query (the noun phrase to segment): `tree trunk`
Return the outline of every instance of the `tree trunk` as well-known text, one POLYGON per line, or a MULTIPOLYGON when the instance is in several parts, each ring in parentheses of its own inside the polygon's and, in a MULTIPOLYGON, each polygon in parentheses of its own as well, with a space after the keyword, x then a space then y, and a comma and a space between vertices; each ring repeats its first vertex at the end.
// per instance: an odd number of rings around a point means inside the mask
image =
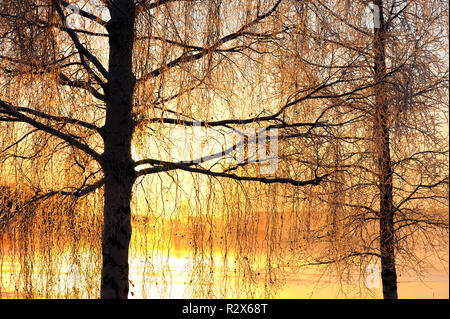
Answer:
POLYGON ((395 260, 395 248, 394 225, 392 171, 392 167, 390 151, 390 136, 388 106, 384 81, 386 74, 385 50, 386 38, 386 31, 383 19, 382 0, 378 0, 373 3, 379 7, 379 15, 380 26, 374 30, 375 76, 375 81, 376 85, 375 90, 374 143, 375 143, 378 171, 378 179, 380 194, 380 212, 379 212, 381 268, 381 273, 383 289, 383 295, 385 299, 397 299, 397 280, 395 260))
POLYGON ((129 278, 128 252, 131 235, 131 214, 130 203, 132 195, 132 188, 135 181, 135 173, 131 153, 131 143, 134 126, 132 115, 132 102, 135 80, 132 70, 132 59, 135 5, 133 0, 116 0, 110 7, 111 19, 108 23, 109 41, 110 46, 106 120, 103 130, 104 142, 103 167, 105 178, 105 188, 104 221, 102 243, 102 266, 101 299, 119 298, 124 299, 128 297, 129 278))

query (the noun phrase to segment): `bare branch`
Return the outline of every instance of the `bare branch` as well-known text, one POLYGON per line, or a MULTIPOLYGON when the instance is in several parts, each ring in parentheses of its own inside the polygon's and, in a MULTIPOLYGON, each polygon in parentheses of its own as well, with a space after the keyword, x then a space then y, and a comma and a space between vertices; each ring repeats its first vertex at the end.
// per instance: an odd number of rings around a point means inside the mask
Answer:
POLYGON ((27 123, 34 127, 38 129, 61 139, 70 144, 89 155, 94 159, 100 163, 102 162, 101 155, 95 151, 87 145, 80 142, 73 137, 62 132, 50 126, 46 125, 31 118, 18 111, 17 108, 4 101, 0 100, 0 107, 3 113, 7 114, 14 117, 22 122, 27 123))
POLYGON ((264 14, 256 16, 257 18, 243 26, 236 32, 223 37, 202 51, 196 54, 183 53, 182 55, 175 59, 169 62, 155 70, 143 76, 137 80, 137 83, 145 81, 151 78, 156 77, 167 71, 180 64, 194 61, 198 60, 210 54, 215 52, 224 44, 240 37, 244 35, 246 30, 247 30, 262 20, 269 16, 277 9, 280 4, 282 0, 279 0, 269 11, 264 14))

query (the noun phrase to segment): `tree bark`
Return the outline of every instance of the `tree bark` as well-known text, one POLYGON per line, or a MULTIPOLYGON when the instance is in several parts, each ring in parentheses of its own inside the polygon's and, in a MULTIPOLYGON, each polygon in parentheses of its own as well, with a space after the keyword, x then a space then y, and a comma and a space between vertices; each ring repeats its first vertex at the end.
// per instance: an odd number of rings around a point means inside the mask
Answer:
POLYGON ((104 143, 103 166, 105 177, 105 188, 104 221, 102 243, 102 264, 101 299, 117 298, 124 299, 128 297, 129 281, 128 251, 131 234, 131 213, 130 204, 132 196, 132 188, 136 177, 131 152, 131 142, 134 129, 134 124, 132 116, 132 102, 135 80, 132 70, 132 59, 134 28, 135 5, 133 0, 116 0, 110 7, 111 19, 107 25, 110 46, 108 78, 106 121, 103 130, 104 143))
POLYGON ((383 18, 383 0, 378 0, 373 3, 379 7, 379 19, 380 23, 379 28, 375 28, 374 34, 375 72, 375 105, 374 128, 374 140, 376 152, 376 158, 378 169, 378 185, 380 192, 380 208, 379 217, 380 247, 383 294, 385 299, 397 299, 397 278, 395 260, 395 245, 394 226, 392 170, 392 166, 390 150, 390 133, 388 107, 385 85, 386 69, 386 55, 385 51, 386 39, 386 27, 383 18))

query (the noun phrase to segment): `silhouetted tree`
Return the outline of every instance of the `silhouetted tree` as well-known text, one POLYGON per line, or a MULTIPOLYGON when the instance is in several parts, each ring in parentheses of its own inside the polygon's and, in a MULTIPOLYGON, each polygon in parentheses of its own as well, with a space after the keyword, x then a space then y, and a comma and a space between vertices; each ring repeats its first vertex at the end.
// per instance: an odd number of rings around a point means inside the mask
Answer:
MULTIPOLYGON (((282 6, 282 1, 174 1, 170 0, 148 1, 115 0, 108 1, 27 0, 4 3, 0 11, 1 83, 4 89, 0 97, 4 167, 20 161, 35 171, 22 172, 24 176, 34 176, 39 184, 34 202, 58 195, 82 197, 100 188, 104 189, 101 298, 127 298, 129 282, 129 244, 132 231, 130 205, 134 184, 139 177, 178 170, 241 181, 293 184, 299 186, 316 185, 327 177, 327 173, 303 181, 285 177, 235 174, 225 167, 202 165, 212 159, 225 157, 226 152, 184 161, 171 160, 166 141, 165 149, 149 149, 150 140, 157 137, 156 131, 163 132, 164 127, 195 127, 229 129, 258 123, 261 129, 282 128, 293 126, 316 127, 323 124, 316 122, 284 124, 281 117, 289 108, 309 98, 324 87, 315 87, 295 99, 278 103, 262 111, 240 109, 231 105, 246 99, 233 97, 233 90, 244 90, 247 86, 264 87, 264 75, 251 71, 251 63, 267 53, 263 50, 286 30, 273 17, 282 6), (59 161, 56 176, 64 176, 65 181, 57 182, 48 171, 44 180, 36 171, 54 160, 59 161), (214 112, 222 103, 228 103, 232 112, 214 112)), ((249 154, 243 162, 251 162, 249 154)))
MULTIPOLYGON (((359 3, 332 1, 313 1, 307 4, 299 1, 299 15, 307 15, 311 23, 299 32, 296 41, 317 50, 292 58, 303 72, 303 80, 317 81, 326 76, 338 78, 341 84, 321 91, 322 108, 327 110, 323 120, 335 119, 348 124, 326 129, 330 133, 325 141, 330 145, 321 167, 333 167, 341 173, 333 175, 333 181, 325 185, 325 190, 316 193, 316 198, 310 205, 318 207, 325 202, 329 217, 325 221, 317 219, 310 235, 318 240, 317 248, 324 239, 330 241, 316 256, 311 249, 312 264, 323 265, 334 264, 338 272, 343 272, 342 264, 353 270, 356 265, 364 274, 367 264, 380 262, 384 298, 398 298, 396 265, 400 262, 414 264, 418 270, 425 262, 414 252, 428 247, 445 247, 448 230, 448 129, 448 36, 447 19, 449 5, 441 1, 375 1, 371 3, 359 3)), ((302 160, 310 161, 303 155, 302 160)))

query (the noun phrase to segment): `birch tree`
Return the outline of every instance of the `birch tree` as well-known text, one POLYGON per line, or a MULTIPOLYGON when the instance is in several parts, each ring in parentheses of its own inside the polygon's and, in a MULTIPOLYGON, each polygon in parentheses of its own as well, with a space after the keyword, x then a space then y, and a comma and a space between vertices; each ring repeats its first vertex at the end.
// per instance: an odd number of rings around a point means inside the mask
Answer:
MULTIPOLYGON (((168 151, 171 140, 158 149, 150 149, 151 141, 164 136, 164 128, 177 126, 184 128, 235 129, 257 123, 262 130, 296 127, 315 128, 327 125, 319 121, 286 123, 282 119, 287 110, 308 99, 328 85, 315 85, 290 100, 275 99, 268 93, 253 101, 265 101, 269 106, 248 105, 248 109, 236 107, 234 103, 246 100, 232 92, 245 92, 246 88, 265 87, 265 70, 259 75, 251 71, 252 62, 268 54, 265 50, 286 30, 276 17, 283 6, 283 1, 132 1, 128 0, 94 1, 29 0, 3 3, 0 13, 1 78, 0 115, 3 153, 6 167, 18 161, 30 163, 19 179, 39 178, 35 173, 44 162, 56 160, 66 173, 65 182, 40 180, 32 201, 47 200, 54 196, 84 197, 101 188, 104 194, 103 213, 101 298, 127 298, 129 290, 129 243, 132 232, 130 203, 136 180, 145 176, 177 170, 240 181, 289 184, 298 186, 317 185, 329 176, 329 172, 321 172, 310 179, 300 180, 286 176, 251 174, 242 175, 223 165, 206 165, 210 160, 223 158, 239 145, 233 144, 217 153, 174 161, 168 151), (32 155, 29 142, 40 145, 32 155), (231 112, 220 111, 220 105, 227 105, 231 112)), ((244 163, 264 162, 249 153, 240 159, 244 163)), ((249 139, 255 143, 256 135, 251 133, 249 139)))
MULTIPOLYGON (((304 42, 308 39, 317 52, 309 56, 299 55, 295 60, 302 64, 302 70, 309 70, 310 78, 315 79, 323 74, 334 73, 343 78, 342 85, 326 89, 321 101, 332 110, 328 113, 347 125, 328 130, 335 140, 330 143, 325 160, 341 174, 335 174, 333 182, 326 185, 327 190, 319 191, 311 206, 326 205, 329 217, 325 222, 317 221, 311 231, 317 247, 328 241, 316 255, 310 251, 311 265, 333 265, 339 274, 348 274, 346 269, 358 270, 364 276, 367 266, 380 264, 384 298, 397 298, 397 267, 401 264, 404 271, 414 269, 421 274, 426 258, 417 251, 437 248, 446 250, 448 232, 448 134, 448 32, 447 23, 448 5, 438 1, 397 1, 351 2, 319 1, 305 4, 301 14, 309 14, 311 23, 298 37, 304 42)), ((438 258, 446 258, 441 249, 438 258)))

